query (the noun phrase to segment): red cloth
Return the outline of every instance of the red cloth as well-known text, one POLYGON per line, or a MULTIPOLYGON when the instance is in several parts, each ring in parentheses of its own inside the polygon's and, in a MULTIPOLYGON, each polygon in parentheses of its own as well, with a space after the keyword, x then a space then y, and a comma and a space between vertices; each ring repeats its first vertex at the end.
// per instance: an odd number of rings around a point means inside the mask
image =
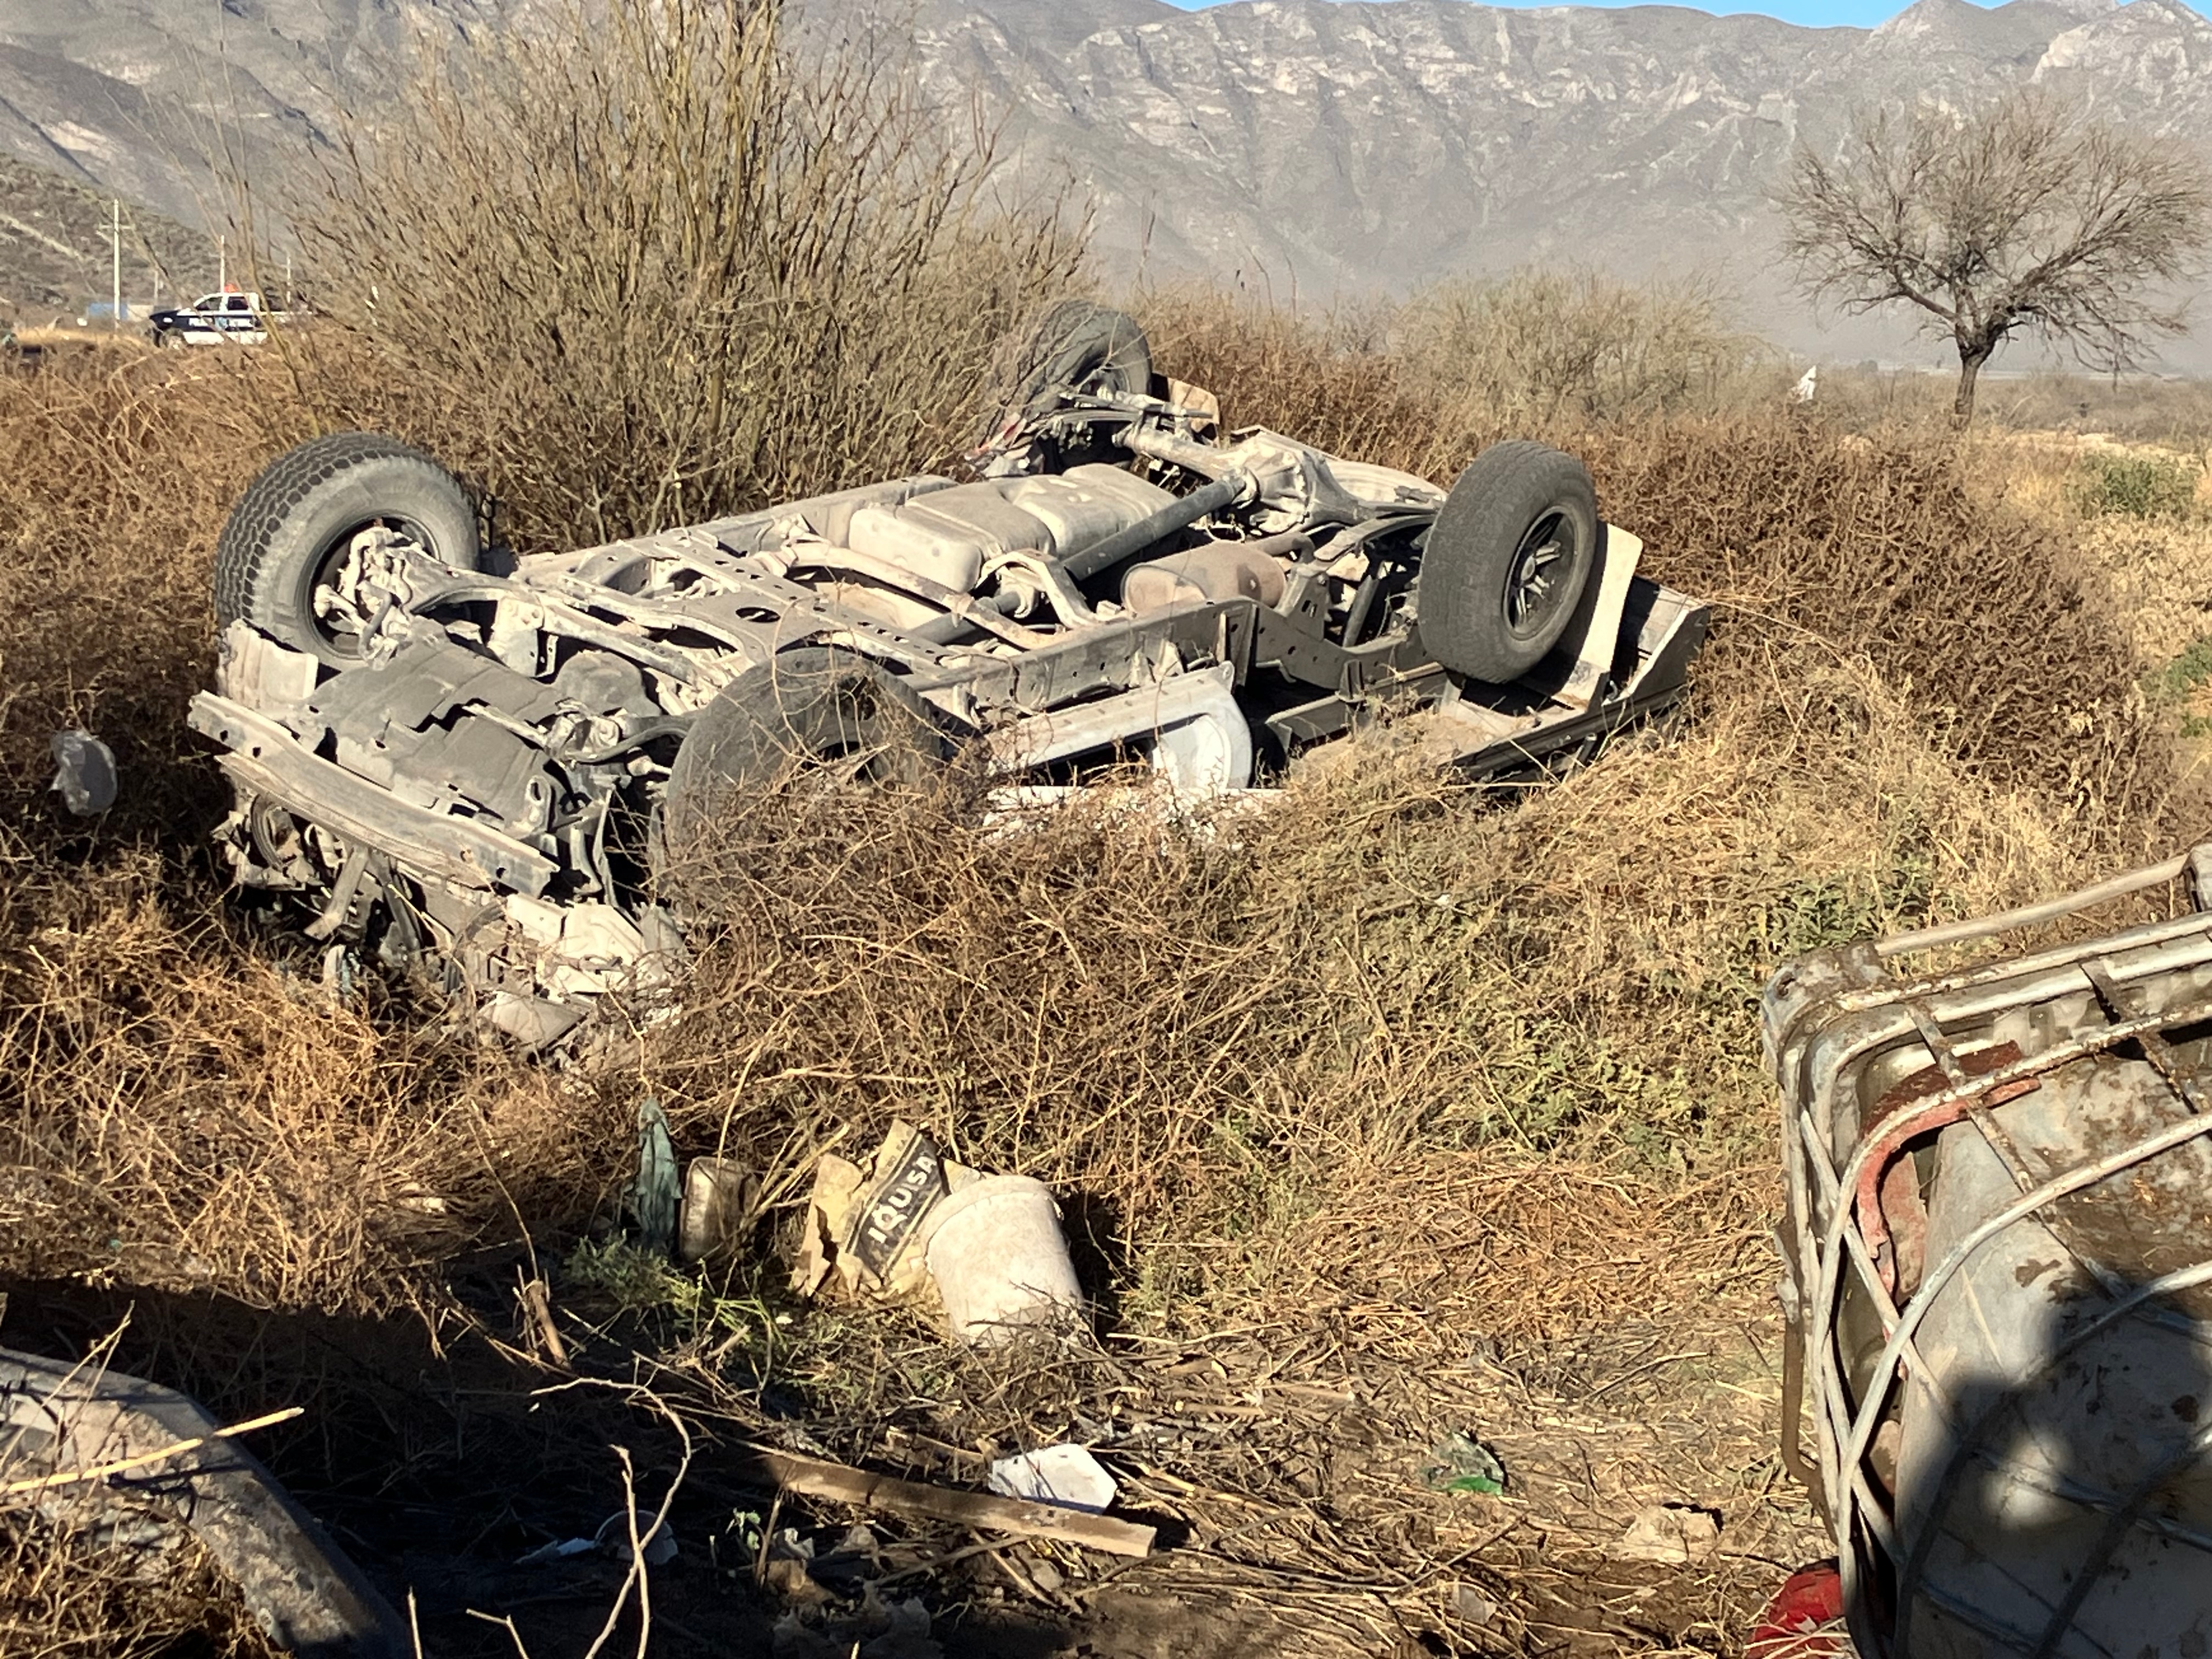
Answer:
POLYGON ((1836 1563, 1830 1561, 1802 1569, 1786 1580, 1761 1615, 1746 1650, 1746 1659, 1848 1659, 1852 1650, 1844 1626, 1841 1583, 1836 1563))

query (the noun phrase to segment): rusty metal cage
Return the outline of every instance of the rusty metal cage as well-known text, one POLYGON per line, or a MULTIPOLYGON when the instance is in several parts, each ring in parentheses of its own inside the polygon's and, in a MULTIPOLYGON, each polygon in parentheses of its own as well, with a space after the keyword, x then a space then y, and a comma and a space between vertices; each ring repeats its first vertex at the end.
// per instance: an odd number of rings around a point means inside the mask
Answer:
POLYGON ((1851 1638, 1861 1656, 2100 1656, 2203 1653, 2212 1630, 2212 847, 2023 910, 1815 953, 1778 972, 1764 998, 1767 1060, 1780 1088, 1785 1178, 1784 1456, 1832 1526, 1851 1638), (2116 903, 2150 918, 2093 937, 1977 963, 1964 948, 2012 932, 2078 933, 2116 903), (1802 1427, 1808 1407, 1815 1430, 1808 1457, 1802 1427))

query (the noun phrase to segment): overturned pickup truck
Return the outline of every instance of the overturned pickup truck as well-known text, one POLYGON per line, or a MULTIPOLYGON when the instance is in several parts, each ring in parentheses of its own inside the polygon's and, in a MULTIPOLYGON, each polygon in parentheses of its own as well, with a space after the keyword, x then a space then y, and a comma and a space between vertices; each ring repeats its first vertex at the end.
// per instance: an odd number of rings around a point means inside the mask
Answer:
POLYGON ((1048 313, 1021 360, 1015 397, 967 481, 915 476, 599 547, 503 561, 483 550, 471 501, 429 458, 385 437, 344 433, 282 456, 245 493, 217 551, 218 690, 195 699, 192 725, 220 744, 238 805, 220 834, 240 883, 289 899, 308 938, 398 963, 434 958, 500 1029, 538 1045, 574 1024, 587 999, 678 947, 667 915, 647 898, 657 859, 710 820, 716 795, 814 766, 858 780, 900 778, 973 744, 1009 782, 1068 786, 1106 762, 1147 763, 1179 796, 1235 791, 1280 777, 1307 749, 1395 710, 1425 722, 1424 749, 1480 778, 1593 750, 1612 732, 1680 698, 1708 622, 1705 606, 1634 574, 1640 543, 1601 520, 1588 471, 1571 456, 1528 442, 1482 453, 1449 490, 1259 429, 1221 438, 1210 398, 1153 377, 1146 342, 1123 314, 1073 301, 1048 313))

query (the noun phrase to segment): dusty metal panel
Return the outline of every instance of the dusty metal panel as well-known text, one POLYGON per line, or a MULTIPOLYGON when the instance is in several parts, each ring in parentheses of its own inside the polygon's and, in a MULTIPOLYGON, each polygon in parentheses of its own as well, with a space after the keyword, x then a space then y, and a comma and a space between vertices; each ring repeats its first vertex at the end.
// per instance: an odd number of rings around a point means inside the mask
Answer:
POLYGON ((483 654, 442 640, 422 640, 403 647, 388 662, 364 664, 326 680, 305 699, 306 711, 331 730, 351 732, 356 742, 367 742, 387 726, 413 731, 469 703, 484 703, 526 723, 548 717, 558 708, 559 695, 551 688, 483 654))
POLYGON ((186 1395, 140 1379, 0 1348, 0 1481, 74 1473, 146 1455, 191 1440, 206 1443, 109 1481, 91 1480, 55 1489, 55 1500, 79 1499, 94 1510, 125 1516, 163 1515, 198 1538, 219 1567, 240 1586, 249 1609, 278 1646, 307 1659, 401 1659, 412 1650, 400 1617, 313 1518, 235 1439, 210 1439, 222 1426, 186 1395))
POLYGON ((342 837, 367 843, 421 873, 477 888, 503 886, 534 896, 543 892, 559 869, 552 859, 483 823, 426 811, 307 751, 276 723, 211 694, 201 693, 190 707, 189 724, 231 750, 219 760, 237 783, 252 794, 268 796, 308 819, 328 825, 342 837))

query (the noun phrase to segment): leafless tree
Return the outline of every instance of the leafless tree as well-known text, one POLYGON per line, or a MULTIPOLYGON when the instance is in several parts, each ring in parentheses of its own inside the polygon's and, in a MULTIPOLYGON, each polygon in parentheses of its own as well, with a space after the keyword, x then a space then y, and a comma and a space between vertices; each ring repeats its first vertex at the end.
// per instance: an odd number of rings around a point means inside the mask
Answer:
POLYGON ((1899 303, 1920 309, 1925 331, 1950 336, 1961 362, 1954 416, 1961 426, 1972 420, 1978 374, 2007 338, 2024 331, 2068 346, 2082 362, 2112 371, 2134 364, 2152 338, 2182 333, 2185 322, 2172 290, 2190 278, 2212 222, 2212 182, 2201 159, 2181 144, 2116 131, 2038 89, 2023 89, 1964 114, 1924 106, 1904 115, 1883 109, 1860 112, 1839 154, 1829 157, 1802 147, 1779 204, 1788 223, 1784 247, 1798 264, 1807 292, 1858 313, 1899 303))

